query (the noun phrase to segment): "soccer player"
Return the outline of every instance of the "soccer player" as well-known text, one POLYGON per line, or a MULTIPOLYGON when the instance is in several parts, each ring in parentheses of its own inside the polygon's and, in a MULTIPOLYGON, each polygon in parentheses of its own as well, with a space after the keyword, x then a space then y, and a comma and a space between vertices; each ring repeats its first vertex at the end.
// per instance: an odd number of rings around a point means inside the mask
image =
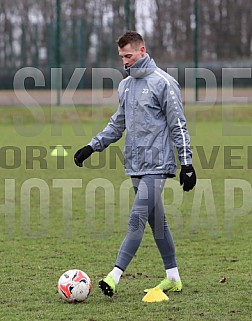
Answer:
POLYGON ((166 277, 156 286, 163 291, 182 291, 182 285, 176 261, 174 242, 166 220, 161 195, 167 178, 175 177, 176 171, 175 148, 176 148, 181 167, 180 176, 180 183, 185 191, 190 191, 196 185, 196 175, 192 163, 192 153, 181 98, 180 87, 176 80, 159 68, 146 51, 145 42, 141 35, 134 31, 128 31, 117 40, 118 50, 128 77, 121 81, 118 88, 119 96, 119 107, 103 131, 98 134, 85 146, 77 151, 74 156, 74 160, 77 166, 83 166, 83 161, 96 151, 101 152, 112 143, 120 139, 126 129, 124 159, 126 174, 131 177, 135 193, 135 197, 129 218, 128 231, 120 247, 114 267, 98 284, 104 294, 112 297, 115 292, 121 277, 140 246, 147 221, 152 229, 153 236, 163 261, 166 277))

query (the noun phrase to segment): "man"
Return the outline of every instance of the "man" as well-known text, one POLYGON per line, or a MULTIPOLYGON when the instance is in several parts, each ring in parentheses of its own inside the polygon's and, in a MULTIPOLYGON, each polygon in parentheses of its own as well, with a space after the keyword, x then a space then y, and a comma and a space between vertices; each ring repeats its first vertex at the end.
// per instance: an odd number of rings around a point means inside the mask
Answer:
POLYGON ((127 235, 122 243, 113 269, 106 277, 99 282, 99 286, 104 294, 112 297, 115 292, 121 276, 139 248, 147 221, 150 225, 157 246, 161 255, 166 272, 166 278, 156 286, 164 291, 182 291, 182 284, 176 262, 174 242, 166 220, 161 197, 166 178, 174 177, 176 172, 176 166, 174 146, 176 147, 181 166, 180 183, 185 191, 192 190, 196 183, 196 175, 192 163, 192 154, 190 146, 190 141, 182 105, 179 86, 175 79, 157 67, 154 61, 146 52, 145 44, 141 35, 134 31, 128 31, 117 40, 119 56, 121 57, 128 76, 119 85, 119 107, 104 130, 92 139, 90 143, 76 152, 74 159, 76 165, 81 167, 84 160, 95 151, 101 152, 112 143, 120 139, 126 128, 124 155, 126 175, 131 176, 135 192, 135 199, 131 210, 127 235))

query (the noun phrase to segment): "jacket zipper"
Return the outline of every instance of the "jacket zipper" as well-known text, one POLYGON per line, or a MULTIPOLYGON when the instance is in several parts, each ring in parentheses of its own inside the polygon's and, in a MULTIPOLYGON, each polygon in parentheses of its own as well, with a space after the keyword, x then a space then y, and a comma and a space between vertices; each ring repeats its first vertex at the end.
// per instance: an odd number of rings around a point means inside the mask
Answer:
MULTIPOLYGON (((136 144, 136 120, 135 122, 136 116, 135 118, 136 114, 135 109, 136 108, 135 95, 135 90, 136 86, 135 84, 136 80, 134 79, 132 79, 133 84, 132 88, 133 86, 133 122, 134 126, 133 127, 134 131, 134 135, 133 138, 134 136, 133 142, 134 146, 133 146, 135 151, 136 165, 136 170, 139 170, 138 160, 138 156, 136 144)), ((134 163, 132 158, 132 164, 134 163)))

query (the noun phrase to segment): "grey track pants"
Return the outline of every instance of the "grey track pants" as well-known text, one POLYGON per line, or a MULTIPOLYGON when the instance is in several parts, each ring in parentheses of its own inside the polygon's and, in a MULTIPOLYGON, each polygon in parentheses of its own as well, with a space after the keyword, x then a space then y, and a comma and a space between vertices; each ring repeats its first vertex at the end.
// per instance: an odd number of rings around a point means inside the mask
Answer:
POLYGON ((140 246, 147 221, 150 225, 157 246, 161 255, 165 269, 176 267, 175 249, 173 239, 166 220, 161 195, 165 184, 166 176, 161 174, 156 175, 146 175, 139 177, 132 177, 132 181, 135 193, 135 198, 130 215, 128 230, 127 234, 121 245, 115 265, 124 271, 131 261, 140 246))

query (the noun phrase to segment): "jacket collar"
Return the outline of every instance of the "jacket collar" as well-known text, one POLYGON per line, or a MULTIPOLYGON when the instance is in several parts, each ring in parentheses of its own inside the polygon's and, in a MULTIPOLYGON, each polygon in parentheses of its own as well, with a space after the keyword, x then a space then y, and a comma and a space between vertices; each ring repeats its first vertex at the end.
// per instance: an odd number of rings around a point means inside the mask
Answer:
POLYGON ((126 72, 128 75, 133 77, 134 78, 143 78, 152 73, 157 68, 156 64, 153 59, 152 60, 147 52, 146 55, 135 62, 132 66, 128 68, 126 67, 124 68, 126 72))

